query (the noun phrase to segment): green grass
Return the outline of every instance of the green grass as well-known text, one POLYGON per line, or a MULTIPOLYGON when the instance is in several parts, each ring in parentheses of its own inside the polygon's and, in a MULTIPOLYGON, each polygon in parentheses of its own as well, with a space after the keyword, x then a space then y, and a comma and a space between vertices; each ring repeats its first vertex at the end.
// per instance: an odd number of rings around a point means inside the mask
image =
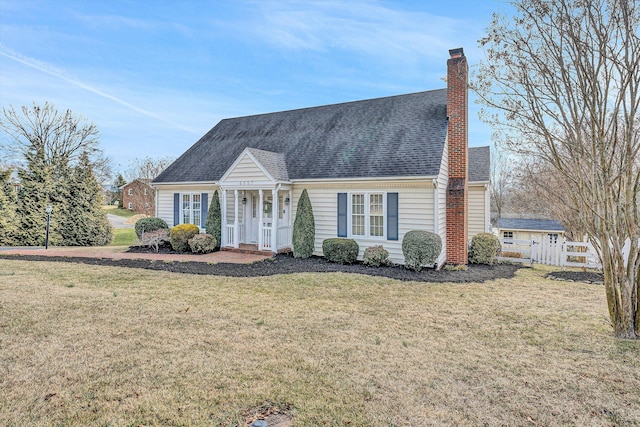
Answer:
POLYGON ((114 236, 110 246, 131 246, 137 244, 138 242, 137 236, 133 228, 116 228, 112 231, 114 231, 114 236))
POLYGON ((251 278, 200 276, 124 268, 0 259, 0 425, 184 425, 247 426, 251 411, 268 404, 290 408, 294 426, 524 425, 558 425, 623 426, 640 424, 640 342, 613 338, 602 286, 546 280, 544 269, 522 268, 515 278, 475 284, 429 284, 338 273, 316 274, 310 273, 251 278))
POLYGON ((110 206, 107 205, 103 206, 104 211, 105 210, 109 213, 115 215, 123 217, 128 218, 132 217, 138 214, 137 212, 130 210, 126 209, 122 209, 115 206, 110 206))

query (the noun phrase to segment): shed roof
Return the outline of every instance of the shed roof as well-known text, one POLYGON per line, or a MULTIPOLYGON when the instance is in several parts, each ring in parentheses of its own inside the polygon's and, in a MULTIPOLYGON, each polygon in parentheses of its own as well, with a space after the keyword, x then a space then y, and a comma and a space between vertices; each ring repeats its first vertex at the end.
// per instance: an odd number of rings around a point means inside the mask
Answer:
POLYGON ((565 231, 565 230, 560 221, 556 220, 542 219, 531 219, 509 218, 498 218, 497 224, 497 228, 502 229, 527 230, 544 231, 565 231))

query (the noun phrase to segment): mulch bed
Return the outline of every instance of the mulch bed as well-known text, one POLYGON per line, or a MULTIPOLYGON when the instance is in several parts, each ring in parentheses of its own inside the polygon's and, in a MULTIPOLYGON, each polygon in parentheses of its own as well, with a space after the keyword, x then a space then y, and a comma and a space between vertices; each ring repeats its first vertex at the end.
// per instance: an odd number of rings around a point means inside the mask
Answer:
POLYGON ((558 271, 549 273, 546 277, 550 279, 567 281, 574 282, 582 282, 590 284, 603 284, 603 274, 598 272, 576 271, 558 271))
MULTIPOLYGON (((59 257, 32 255, 13 256, 0 254, 0 258, 34 261, 74 262, 83 264, 137 268, 182 273, 237 277, 252 277, 269 276, 279 274, 300 273, 309 272, 313 273, 332 272, 354 273, 395 279, 405 281, 471 283, 480 283, 501 278, 508 279, 514 277, 519 265, 498 264, 494 266, 470 265, 466 271, 456 271, 425 269, 420 272, 408 270, 401 266, 383 267, 368 267, 360 262, 350 265, 344 265, 332 263, 321 257, 314 256, 306 259, 295 258, 290 254, 279 254, 273 258, 249 264, 239 264, 225 263, 211 264, 204 262, 168 262, 139 259, 127 259, 117 260, 105 258, 70 257, 59 257)), ((131 252, 142 252, 132 247, 131 252)))

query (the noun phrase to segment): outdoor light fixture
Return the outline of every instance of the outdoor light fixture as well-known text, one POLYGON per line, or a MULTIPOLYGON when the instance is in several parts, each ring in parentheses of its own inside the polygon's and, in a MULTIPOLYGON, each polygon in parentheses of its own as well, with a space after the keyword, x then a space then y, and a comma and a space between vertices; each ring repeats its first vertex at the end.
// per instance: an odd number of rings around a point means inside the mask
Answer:
POLYGON ((285 205, 288 205, 290 202, 290 198, 288 197, 287 196, 284 200, 285 205))
POLYGON ((246 205, 247 201, 247 199, 248 198, 244 197, 242 199, 242 204, 245 205, 246 205))
POLYGON ((46 229, 45 242, 45 249, 48 249, 49 232, 50 224, 50 218, 52 211, 52 207, 51 205, 47 205, 45 209, 45 211, 47 215, 46 229))

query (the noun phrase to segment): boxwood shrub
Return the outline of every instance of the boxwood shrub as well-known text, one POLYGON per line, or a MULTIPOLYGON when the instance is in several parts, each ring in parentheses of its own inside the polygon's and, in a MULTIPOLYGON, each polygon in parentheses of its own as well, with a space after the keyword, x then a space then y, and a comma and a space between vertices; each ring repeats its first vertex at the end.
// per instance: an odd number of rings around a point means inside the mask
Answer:
POLYGON ((403 238, 402 245, 402 249, 405 261, 405 267, 412 270, 419 271, 425 266, 432 266, 436 263, 442 249, 442 242, 440 236, 434 233, 424 230, 413 230, 406 233, 403 238))
POLYGON ((469 263, 493 265, 496 257, 499 254, 501 247, 498 237, 491 233, 479 233, 472 238, 469 250, 469 263))
POLYGON ((378 267, 390 265, 389 256, 388 251, 384 249, 382 245, 374 245, 376 246, 367 247, 364 252, 363 258, 363 262, 365 265, 378 267))
POLYGON ((197 234, 190 239, 189 239, 188 243, 191 250, 194 253, 204 254, 213 252, 216 248, 216 239, 210 234, 197 234))
POLYGON ((141 234, 163 229, 169 230, 167 223, 163 219, 155 217, 150 217, 148 218, 143 218, 139 220, 135 223, 135 232, 139 240, 143 239, 141 234))
POLYGON ((180 224, 173 227, 170 231, 170 242, 172 247, 175 251, 182 252, 186 252, 190 250, 188 241, 197 234, 199 234, 199 227, 193 224, 180 224))
POLYGON ((355 240, 343 238, 332 238, 324 240, 322 245, 324 257, 329 261, 342 264, 351 264, 355 262, 357 258, 359 250, 359 247, 355 240))

